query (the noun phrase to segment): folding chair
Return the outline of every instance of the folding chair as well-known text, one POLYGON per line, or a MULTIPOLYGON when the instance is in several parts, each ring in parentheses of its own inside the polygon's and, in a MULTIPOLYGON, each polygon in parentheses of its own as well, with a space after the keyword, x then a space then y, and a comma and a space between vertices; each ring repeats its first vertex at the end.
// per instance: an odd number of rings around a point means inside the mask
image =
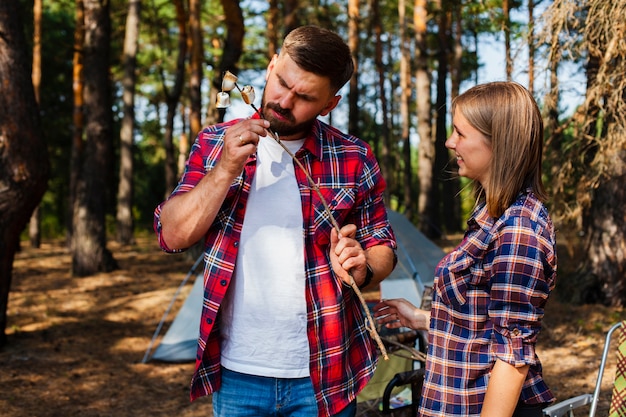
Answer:
POLYGON ((570 417, 574 417, 574 410, 583 406, 590 405, 589 417, 595 417, 598 405, 602 381, 612 337, 615 332, 618 331, 617 368, 612 393, 609 417, 626 417, 626 320, 617 323, 612 326, 607 333, 595 388, 593 394, 584 394, 571 398, 550 406, 543 410, 544 416, 549 417, 561 417, 566 415, 570 417))

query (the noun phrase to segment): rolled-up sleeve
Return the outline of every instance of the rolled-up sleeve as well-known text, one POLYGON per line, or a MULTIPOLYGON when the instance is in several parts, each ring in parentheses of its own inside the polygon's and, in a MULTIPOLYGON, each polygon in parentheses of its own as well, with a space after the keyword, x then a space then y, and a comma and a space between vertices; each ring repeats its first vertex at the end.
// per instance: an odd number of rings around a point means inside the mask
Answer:
POLYGON ((542 227, 525 217, 515 217, 510 219, 510 223, 504 225, 497 237, 497 242, 494 246, 494 254, 491 266, 491 296, 488 313, 493 323, 493 329, 491 350, 496 357, 514 366, 534 365, 538 363, 535 351, 535 345, 544 313, 544 307, 551 289, 550 278, 546 276, 546 266, 552 250, 542 240, 542 227))

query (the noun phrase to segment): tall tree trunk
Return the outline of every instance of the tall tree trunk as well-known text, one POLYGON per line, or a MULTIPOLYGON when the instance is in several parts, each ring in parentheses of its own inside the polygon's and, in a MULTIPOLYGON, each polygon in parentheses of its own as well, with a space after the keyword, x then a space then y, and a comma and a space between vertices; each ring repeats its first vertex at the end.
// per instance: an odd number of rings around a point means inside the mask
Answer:
MULTIPOLYGON (((165 160, 165 197, 169 196, 174 189, 178 181, 179 173, 177 166, 173 136, 174 136, 174 122, 182 93, 185 80, 185 65, 187 61, 188 41, 187 23, 188 19, 186 11, 184 7, 183 0, 174 0, 178 30, 178 52, 174 82, 171 89, 168 86, 165 75, 161 69, 161 77, 162 88, 164 92, 167 109, 165 124, 164 138, 165 160)), ((184 136, 188 135, 185 131, 184 136)))
POLYGON ((117 268, 117 264, 106 247, 106 228, 105 217, 108 191, 111 187, 107 173, 111 173, 112 149, 112 114, 109 73, 110 37, 109 0, 85 0, 84 78, 85 82, 84 92, 86 121, 86 146, 77 181, 71 250, 72 254, 72 274, 76 276, 87 276, 99 272, 107 272, 117 268))
POLYGON ((203 78, 204 56, 201 20, 202 0, 189 0, 189 7, 190 48, 191 55, 190 58, 190 80, 189 85, 190 107, 190 137, 195 137, 202 127, 201 114, 202 109, 201 88, 203 78))
MULTIPOLYGON (((210 93, 211 103, 215 103, 217 98, 217 94, 221 89, 223 74, 227 71, 237 74, 239 73, 238 62, 242 54, 245 32, 243 13, 239 1, 229 0, 222 0, 222 4, 225 16, 225 24, 227 28, 225 40, 222 49, 222 56, 219 66, 219 73, 215 74, 213 81, 213 87, 210 93)), ((212 120, 211 122, 222 122, 225 114, 225 109, 219 109, 219 115, 218 120, 212 120)))
POLYGON ((348 97, 349 105, 348 132, 356 136, 360 136, 359 123, 360 116, 359 111, 359 80, 358 76, 359 62, 359 31, 360 21, 359 0, 348 0, 348 42, 352 55, 355 70, 349 82, 349 93, 348 97))
POLYGON ((534 75, 535 69, 535 35, 534 31, 535 27, 534 10, 535 5, 533 0, 528 0, 528 39, 527 43, 528 47, 528 90, 531 95, 534 95, 534 85, 535 79, 534 75))
POLYGON ((385 191, 385 198, 387 203, 389 203, 391 191, 395 189, 395 183, 393 175, 392 152, 392 145, 389 115, 389 107, 385 85, 385 68, 383 60, 383 42, 382 38, 383 30, 382 23, 380 17, 380 2, 377 0, 372 1, 372 22, 375 41, 375 64, 378 77, 378 95, 380 100, 382 117, 381 134, 383 141, 381 156, 381 171, 383 176, 387 182, 387 187, 385 191))
POLYGON ((505 45, 505 69, 506 77, 507 81, 512 81, 512 63, 511 40, 511 36, 510 7, 509 0, 502 0, 503 20, 502 29, 504 33, 505 45))
MULTIPOLYGON (((460 85, 462 80, 463 32, 462 27, 463 5, 458 3, 452 2, 450 11, 451 17, 450 22, 453 23, 450 29, 452 46, 450 53, 450 63, 449 63, 451 83, 451 88, 449 98, 451 101, 458 96, 460 91, 460 85)), ((445 171, 444 194, 442 198, 447 211, 445 219, 446 232, 451 232, 460 231, 462 224, 462 214, 461 201, 458 197, 461 192, 461 184, 459 176, 450 174, 458 172, 458 166, 455 158, 448 157, 445 171)))
POLYGON ((123 89, 123 116, 120 134, 120 156, 119 183, 117 201, 117 242, 123 245, 135 244, 133 231, 134 227, 133 214, 133 152, 135 117, 135 105, 136 61, 141 13, 141 0, 129 0, 125 34, 123 56, 124 75, 122 83, 123 89))
POLYGON ((433 177, 435 158, 435 148, 432 131, 432 116, 431 82, 428 61, 427 39, 428 15, 428 0, 415 0, 414 15, 415 39, 415 57, 416 73, 415 71, 417 106, 417 131, 419 136, 418 161, 419 194, 418 199, 418 228, 425 233, 432 234, 431 227, 433 220, 430 214, 435 210, 433 206, 434 202, 432 198, 434 184, 433 177))
POLYGON ((449 227, 449 223, 454 217, 454 211, 452 201, 456 196, 452 194, 449 180, 449 175, 446 171, 446 167, 450 159, 445 143, 447 138, 447 118, 448 114, 447 97, 448 56, 449 34, 449 18, 446 0, 439 0, 437 21, 438 27, 437 74, 436 89, 437 93, 436 102, 436 109, 437 113, 436 120, 435 160, 433 176, 437 185, 433 187, 431 196, 435 210, 431 212, 430 216, 433 220, 431 227, 426 235, 435 239, 441 237, 444 223, 449 227))
POLYGON ((70 164, 69 192, 68 199, 67 228, 67 238, 70 246, 73 232, 73 220, 74 206, 76 199, 76 191, 80 169, 80 164, 84 150, 84 121, 85 117, 84 112, 84 51, 83 51, 85 39, 84 0, 76 0, 76 9, 74 38, 73 61, 73 122, 70 164))
POLYGON ((410 136, 411 119, 409 114, 410 102, 412 94, 411 75, 411 43, 407 27, 406 6, 405 0, 399 0, 398 5, 399 31, 398 35, 400 43, 400 96, 401 136, 403 151, 403 199, 404 213, 408 218, 412 217, 413 194, 412 189, 411 149, 410 136))
MULTIPOLYGON (((181 131, 181 135, 179 140, 179 144, 177 168, 178 173, 179 177, 183 173, 187 159, 190 149, 190 141, 187 135, 187 120, 186 107, 181 104, 181 108, 180 115, 182 128, 181 131)), ((173 186, 169 193, 166 195, 169 195, 173 190, 173 186)))
MULTIPOLYGON (((41 73, 41 42, 42 20, 42 0, 34 0, 33 11, 33 47, 32 70, 32 80, 36 102, 39 107, 40 101, 41 73)), ((29 226, 29 235, 31 248, 39 248, 41 244, 41 210, 39 204, 34 210, 31 216, 29 226)))
POLYGON ((49 164, 46 146, 43 139, 31 76, 31 70, 27 54, 27 46, 18 9, 18 1, 2 1, 0 6, 0 81, 0 122, 0 200, 0 347, 6 344, 7 309, 11 284, 14 257, 19 245, 20 233, 28 222, 32 212, 39 203, 46 189, 49 172, 49 164))
POLYGON ((271 59, 274 55, 278 53, 279 45, 278 35, 279 29, 279 11, 278 0, 269 0, 269 7, 267 13, 267 28, 266 35, 268 43, 268 59, 271 59))
POLYGON ((298 13, 301 8, 300 0, 284 0, 282 5, 284 10, 283 14, 284 34, 285 36, 289 33, 294 29, 302 25, 302 23, 299 18, 298 13))

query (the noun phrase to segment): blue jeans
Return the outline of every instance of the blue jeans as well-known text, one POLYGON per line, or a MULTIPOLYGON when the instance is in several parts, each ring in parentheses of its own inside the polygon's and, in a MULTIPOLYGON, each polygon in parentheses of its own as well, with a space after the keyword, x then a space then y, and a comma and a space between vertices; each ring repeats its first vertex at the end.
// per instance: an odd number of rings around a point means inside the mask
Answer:
MULTIPOLYGON (((222 377, 221 388, 212 395, 213 417, 316 417, 318 411, 313 387, 309 377, 292 379, 263 377, 239 373, 222 368, 222 377)), ((332 417, 354 417, 356 413, 356 399, 339 413, 332 417)))

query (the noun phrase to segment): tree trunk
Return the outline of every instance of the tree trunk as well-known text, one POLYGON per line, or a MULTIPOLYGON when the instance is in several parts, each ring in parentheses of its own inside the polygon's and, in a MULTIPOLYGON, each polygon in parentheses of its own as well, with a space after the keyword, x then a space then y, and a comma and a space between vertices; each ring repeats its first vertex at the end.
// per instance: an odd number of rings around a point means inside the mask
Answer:
POLYGON ((46 189, 49 172, 49 164, 46 145, 43 139, 31 76, 31 70, 27 54, 27 45, 20 20, 17 1, 2 1, 0 7, 0 81, 0 125, 0 347, 6 344, 7 309, 12 277, 13 261, 19 242, 20 233, 28 222, 32 212, 39 203, 46 189))
POLYGON ((531 95, 534 95, 534 85, 535 79, 534 75, 535 67, 535 42, 536 42, 534 30, 535 26, 534 9, 534 0, 528 0, 528 38, 527 42, 528 46, 528 75, 529 79, 528 84, 528 90, 531 95))
POLYGON ((586 239, 587 273, 591 274, 592 280, 600 285, 600 296, 596 298, 588 298, 587 301, 600 302, 613 306, 622 307, 626 304, 626 261, 625 257, 626 247, 626 217, 623 212, 626 201, 626 150, 622 149, 611 158, 611 166, 607 168, 607 174, 604 180, 599 182, 597 188, 592 191, 592 203, 583 213, 583 225, 586 239))
POLYGON ((377 0, 372 1, 372 22, 375 41, 375 64, 378 77, 378 94, 381 105, 382 122, 381 129, 381 135, 383 139, 383 145, 381 155, 381 171, 383 176, 387 181, 387 187, 385 191, 385 199, 388 204, 390 199, 390 194, 395 188, 395 183, 393 175, 394 167, 392 163, 392 145, 389 115, 389 107, 385 85, 385 68, 383 60, 383 42, 382 38, 383 30, 382 23, 380 17, 380 2, 377 0))
POLYGON ((71 241, 72 261, 72 274, 76 276, 87 276, 99 272, 107 272, 117 268, 117 264, 106 247, 106 231, 105 216, 107 204, 107 192, 110 188, 107 173, 111 173, 112 147, 112 114, 109 73, 110 23, 108 0, 85 0, 84 78, 85 82, 84 94, 86 121, 86 147, 80 166, 81 170, 78 176, 74 209, 73 232, 71 241))
POLYGON ((417 131, 419 136, 418 163, 419 194, 418 199, 418 228, 425 233, 430 233, 432 222, 431 213, 435 210, 433 206, 434 202, 432 198, 434 164, 435 160, 435 149, 432 132, 431 117, 432 108, 431 91, 430 87, 431 83, 428 61, 427 36, 428 12, 427 8, 428 0, 415 0, 414 15, 415 37, 416 92, 417 102, 417 131))
POLYGON ((84 99, 84 55, 83 51, 85 38, 84 3, 83 0, 76 0, 76 6, 73 61, 73 131, 71 149, 69 186, 67 222, 67 238, 70 246, 73 232, 73 220, 74 206, 76 199, 76 191, 80 169, 80 165, 84 149, 84 99))
MULTIPOLYGON (((33 47, 32 70, 32 80, 36 102, 38 107, 40 104, 41 69, 41 28, 42 10, 42 0, 34 0, 33 7, 33 47)), ((31 248, 39 248, 41 244, 41 211, 38 205, 34 210, 31 216, 29 226, 29 235, 31 248)))
POLYGON ((279 31, 279 11, 278 0, 269 0, 269 5, 267 13, 267 28, 266 35, 268 43, 268 59, 270 60, 274 55, 278 53, 279 47, 278 33, 279 31))
POLYGON ((190 58, 190 83, 189 87, 190 105, 190 137, 195 137, 202 127, 201 114, 202 107, 201 92, 201 86, 203 77, 204 57, 203 43, 201 21, 202 0, 189 0, 189 7, 190 48, 191 55, 190 58))
POLYGON ((427 234, 431 238, 441 238, 444 225, 448 229, 459 229, 453 225, 454 219, 454 205, 453 200, 456 198, 446 168, 451 158, 445 144, 447 137, 447 119, 448 115, 447 96, 448 57, 449 31, 449 16, 445 1, 441 1, 438 10, 438 30, 437 75, 436 88, 437 92, 436 103, 437 114, 436 123, 435 160, 433 176, 437 184, 432 189, 433 206, 434 210, 431 214, 433 222, 427 234))
POLYGON ((399 28, 400 54, 400 98, 401 138, 403 151, 402 155, 403 159, 403 168, 402 177, 403 181, 402 204, 404 208, 404 213, 408 218, 412 217, 413 194, 411 185, 413 181, 412 180, 410 134, 411 120, 409 114, 410 102, 412 94, 411 75, 411 43, 407 28, 406 5, 405 0, 399 0, 398 5, 399 28))
POLYGON ((511 30, 510 13, 510 9, 509 0, 502 0, 503 20, 502 29, 504 33, 505 45, 505 72, 507 81, 512 81, 512 63, 511 42, 511 38, 510 34, 511 30))
MULTIPOLYGON (((179 175, 173 137, 174 135, 174 123, 181 97, 185 80, 185 65, 187 61, 188 41, 187 23, 188 19, 186 11, 182 0, 174 0, 178 30, 178 53, 173 86, 170 90, 166 82, 165 75, 161 73, 162 88, 164 92, 167 109, 165 124, 164 138, 165 160, 165 197, 169 196, 174 189, 177 183, 179 175)), ((187 135, 186 131, 183 135, 187 135)))
MULTIPOLYGON (((217 98, 217 94, 221 89, 223 74, 227 71, 237 74, 239 73, 238 62, 242 54, 245 31, 243 13, 238 0, 222 0, 222 4, 225 16, 225 22, 227 29, 225 40, 222 49, 222 56, 219 66, 219 72, 214 76, 213 83, 213 87, 210 93, 211 103, 215 103, 217 98)), ((219 116, 218 120, 212 120, 211 123, 223 121, 225 114, 225 109, 219 109, 219 116)), ((212 106, 213 110, 216 107, 212 106)))
POLYGON ((355 70, 349 82, 349 90, 348 99, 349 105, 348 128, 349 133, 356 136, 360 136, 359 121, 360 117, 359 110, 359 79, 358 75, 359 61, 359 29, 360 23, 359 0, 348 0, 348 42, 352 56, 355 70))
POLYGON ((119 182, 117 204, 117 242, 123 245, 134 244, 133 222, 133 152, 135 117, 135 105, 136 61, 141 13, 141 0, 129 0, 125 33, 123 58, 124 74, 122 83, 123 89, 123 108, 124 112, 120 132, 120 155, 119 182))

